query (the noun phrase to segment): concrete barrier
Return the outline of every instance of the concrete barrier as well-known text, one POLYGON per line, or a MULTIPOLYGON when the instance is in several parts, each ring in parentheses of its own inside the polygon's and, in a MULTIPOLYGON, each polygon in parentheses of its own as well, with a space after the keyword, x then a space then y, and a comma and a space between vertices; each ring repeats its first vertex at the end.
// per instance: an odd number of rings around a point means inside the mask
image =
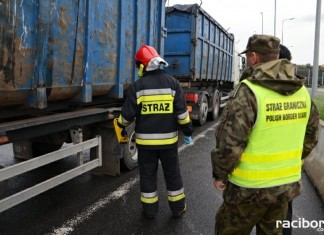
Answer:
POLYGON ((317 145, 310 154, 305 160, 304 164, 304 168, 307 174, 310 178, 317 189, 321 197, 323 202, 324 202, 324 121, 320 120, 319 137, 319 141, 317 145))

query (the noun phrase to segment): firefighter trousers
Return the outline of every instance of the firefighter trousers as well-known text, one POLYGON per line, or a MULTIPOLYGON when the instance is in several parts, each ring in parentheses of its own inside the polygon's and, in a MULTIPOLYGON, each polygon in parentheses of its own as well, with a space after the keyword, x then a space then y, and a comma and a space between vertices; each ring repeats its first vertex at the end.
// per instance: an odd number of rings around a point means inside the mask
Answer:
POLYGON ((178 149, 176 145, 175 147, 168 149, 162 149, 158 150, 152 149, 138 149, 138 159, 140 178, 141 201, 144 214, 151 216, 155 216, 158 210, 157 176, 159 161, 160 160, 162 167, 168 193, 168 198, 169 206, 173 215, 177 214, 185 208, 185 197, 184 192, 183 183, 180 171, 178 153, 178 149))

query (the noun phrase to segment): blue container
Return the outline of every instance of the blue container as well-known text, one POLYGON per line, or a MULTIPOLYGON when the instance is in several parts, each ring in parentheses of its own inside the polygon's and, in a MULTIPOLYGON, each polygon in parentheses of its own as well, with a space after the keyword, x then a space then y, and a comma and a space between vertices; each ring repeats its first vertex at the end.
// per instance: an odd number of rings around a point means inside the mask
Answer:
POLYGON ((198 81, 218 82, 222 81, 227 82, 232 81, 232 66, 234 50, 234 39, 233 35, 229 33, 214 19, 205 11, 196 4, 192 5, 177 5, 166 8, 166 19, 167 37, 165 40, 165 48, 164 55, 166 60, 170 65, 166 69, 169 74, 181 80, 188 81, 198 81))
POLYGON ((122 98, 127 87, 137 79, 134 57, 136 50, 143 44, 150 44, 163 53, 163 27, 165 15, 165 0, 82 0, 74 1, 48 0, 18 1, 8 0, 0 4, 0 107, 25 106, 42 109, 48 107, 52 101, 61 102, 73 101, 91 103, 94 97, 104 95, 110 98, 122 98))

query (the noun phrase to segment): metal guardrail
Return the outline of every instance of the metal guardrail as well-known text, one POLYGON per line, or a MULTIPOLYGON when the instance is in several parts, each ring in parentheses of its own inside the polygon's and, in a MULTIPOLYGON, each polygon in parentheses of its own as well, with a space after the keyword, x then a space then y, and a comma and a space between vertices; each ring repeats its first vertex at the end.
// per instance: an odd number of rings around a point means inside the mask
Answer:
POLYGON ((82 164, 72 169, 33 186, 1 200, 0 203, 0 212, 1 212, 27 200, 46 191, 80 175, 97 167, 102 165, 102 148, 101 137, 97 135, 97 137, 59 150, 54 152, 43 155, 24 162, 20 163, 1 169, 0 170, 0 182, 13 177, 29 171, 67 157, 84 151, 85 150, 95 147, 97 147, 97 158, 94 159, 84 164, 82 164))

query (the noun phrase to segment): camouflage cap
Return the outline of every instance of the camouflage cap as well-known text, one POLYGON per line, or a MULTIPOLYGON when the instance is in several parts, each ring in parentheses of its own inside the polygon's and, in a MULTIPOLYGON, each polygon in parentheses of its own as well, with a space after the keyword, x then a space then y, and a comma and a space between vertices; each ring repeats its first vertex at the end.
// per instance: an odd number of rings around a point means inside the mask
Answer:
POLYGON ((249 39, 245 50, 239 54, 243 54, 247 52, 247 51, 251 51, 264 54, 274 54, 278 53, 279 55, 280 47, 280 39, 274 36, 266 35, 258 35, 256 34, 252 36, 249 39))

